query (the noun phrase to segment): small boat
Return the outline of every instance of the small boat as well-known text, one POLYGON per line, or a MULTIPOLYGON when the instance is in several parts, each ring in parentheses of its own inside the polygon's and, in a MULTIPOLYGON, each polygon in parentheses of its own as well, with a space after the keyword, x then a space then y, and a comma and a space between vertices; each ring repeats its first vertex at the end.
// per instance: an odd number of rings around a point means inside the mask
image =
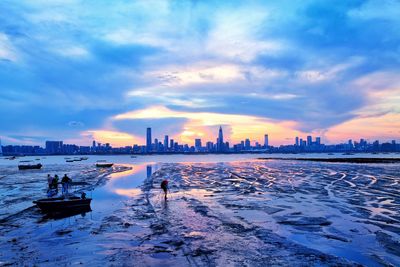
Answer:
POLYGON ((87 157, 81 157, 80 160, 87 160, 89 158, 87 157))
POLYGON ((72 159, 67 159, 66 162, 74 162, 74 160, 72 159))
POLYGON ((113 163, 101 162, 97 162, 96 165, 96 167, 99 167, 108 168, 113 166, 113 163))
POLYGON ((91 198, 82 198, 75 196, 71 196, 73 197, 66 197, 50 198, 40 199, 32 202, 37 205, 43 212, 50 213, 61 213, 68 212, 72 210, 79 209, 90 208, 91 198))
POLYGON ((131 158, 138 158, 135 156, 131 156, 131 158))
POLYGON ((81 161, 83 159, 79 158, 74 158, 73 161, 81 161))
POLYGON ((18 169, 20 170, 35 169, 40 169, 42 168, 42 164, 40 163, 36 164, 22 164, 18 165, 18 169))

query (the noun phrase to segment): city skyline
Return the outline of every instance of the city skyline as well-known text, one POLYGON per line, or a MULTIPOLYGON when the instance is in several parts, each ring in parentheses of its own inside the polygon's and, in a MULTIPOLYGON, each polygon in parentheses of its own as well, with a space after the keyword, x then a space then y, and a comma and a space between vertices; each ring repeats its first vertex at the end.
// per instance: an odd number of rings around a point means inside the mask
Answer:
POLYGON ((380 142, 378 139, 371 142, 363 138, 356 140, 349 139, 346 143, 332 144, 324 144, 321 140, 321 136, 313 136, 309 135, 305 138, 297 136, 293 139, 293 143, 289 145, 285 145, 273 146, 269 145, 269 135, 264 133, 264 145, 260 142, 246 138, 238 143, 231 143, 227 140, 224 140, 222 126, 220 126, 217 135, 214 140, 203 140, 199 138, 194 139, 194 144, 180 143, 167 135, 164 135, 164 139, 153 136, 151 127, 146 127, 146 140, 144 144, 136 144, 120 147, 114 147, 109 143, 103 143, 93 140, 90 146, 79 146, 75 144, 67 144, 62 141, 52 141, 46 140, 44 148, 40 146, 16 145, 8 145, 4 146, 4 152, 0 141, 0 155, 52 155, 93 154, 137 154, 170 153, 271 153, 302 153, 306 152, 310 153, 347 152, 400 152, 400 145, 395 139, 388 142, 380 142))
POLYGON ((180 143, 189 143, 196 139, 211 140, 221 124, 224 128, 224 139, 234 143, 249 137, 263 143, 265 133, 269 133, 271 145, 291 144, 294 136, 319 136, 327 143, 333 144, 360 139, 389 141, 400 139, 400 61, 398 50, 400 44, 399 19, 400 1, 363 1, 323 2, 315 0, 299 1, 113 1, 112 5, 106 2, 57 0, 51 3, 40 1, 0 1, 0 9, 3 15, 0 19, 0 111, 1 116, 0 137, 4 144, 42 145, 46 140, 63 140, 70 144, 89 145, 93 139, 116 146, 144 143, 143 128, 151 126, 154 133, 166 133, 180 143))

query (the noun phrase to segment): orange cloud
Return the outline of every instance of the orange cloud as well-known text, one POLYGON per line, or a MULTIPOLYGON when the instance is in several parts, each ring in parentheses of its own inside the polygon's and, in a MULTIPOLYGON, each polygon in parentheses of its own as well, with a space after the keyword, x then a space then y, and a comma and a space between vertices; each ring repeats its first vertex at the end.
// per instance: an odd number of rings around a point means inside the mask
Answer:
POLYGON ((143 138, 139 137, 133 135, 128 133, 111 130, 88 130, 90 131, 83 132, 81 135, 85 138, 89 139, 94 140, 101 143, 110 143, 111 145, 116 147, 127 146, 127 145, 131 146, 134 144, 142 144, 144 140, 143 138))
POLYGON ((264 134, 268 134, 272 144, 293 144, 293 140, 296 135, 303 135, 299 131, 295 130, 297 123, 293 121, 275 121, 260 117, 244 115, 215 113, 209 112, 189 112, 175 111, 162 106, 155 106, 146 109, 124 113, 115 116, 113 120, 140 119, 147 119, 180 118, 184 118, 188 120, 179 136, 173 137, 174 139, 184 143, 193 144, 195 138, 202 138, 203 142, 208 141, 215 141, 217 135, 216 126, 223 125, 229 125, 229 130, 225 128, 225 135, 226 139, 233 143, 239 142, 249 137, 253 141, 258 141, 263 144, 264 134))
POLYGON ((394 139, 398 139, 400 135, 400 114, 391 113, 385 115, 370 117, 359 117, 341 124, 333 127, 328 130, 325 135, 331 142, 344 142, 349 139, 358 140, 362 137, 371 141, 376 140, 384 140, 389 141, 394 139))

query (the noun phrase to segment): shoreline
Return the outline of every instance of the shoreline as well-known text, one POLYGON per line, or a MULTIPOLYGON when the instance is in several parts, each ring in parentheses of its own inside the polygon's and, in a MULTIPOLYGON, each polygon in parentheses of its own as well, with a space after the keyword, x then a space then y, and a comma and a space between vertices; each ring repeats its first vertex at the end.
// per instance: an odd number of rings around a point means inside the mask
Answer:
POLYGON ((389 163, 393 164, 394 163, 400 163, 400 158, 285 158, 279 157, 281 158, 266 157, 268 158, 258 158, 256 159, 263 160, 284 160, 305 161, 323 162, 342 163, 358 163, 362 164, 375 163, 380 163, 384 164, 389 163))

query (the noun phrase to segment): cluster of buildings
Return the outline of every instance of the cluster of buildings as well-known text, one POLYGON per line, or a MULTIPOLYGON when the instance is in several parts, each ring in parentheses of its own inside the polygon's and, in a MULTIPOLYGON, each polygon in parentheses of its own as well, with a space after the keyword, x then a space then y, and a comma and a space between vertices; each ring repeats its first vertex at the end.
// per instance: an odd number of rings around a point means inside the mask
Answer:
POLYGON ((91 146, 80 146, 73 144, 64 144, 63 141, 45 141, 45 147, 35 146, 25 146, 12 145, 2 146, 0 142, 0 155, 63 155, 86 154, 158 154, 181 153, 312 153, 335 152, 400 152, 400 144, 397 144, 395 140, 385 143, 381 143, 377 140, 372 143, 370 143, 363 139, 356 141, 348 140, 348 142, 343 144, 327 145, 321 143, 321 137, 316 137, 308 136, 304 139, 296 136, 293 145, 282 145, 278 147, 270 146, 268 134, 264 135, 263 145, 257 141, 252 143, 248 137, 239 143, 231 145, 229 142, 224 140, 222 127, 220 127, 215 142, 210 141, 204 142, 198 138, 194 140, 194 145, 181 144, 165 135, 163 139, 156 138, 152 139, 152 128, 146 128, 146 144, 113 148, 108 142, 104 144, 93 141, 91 146))

